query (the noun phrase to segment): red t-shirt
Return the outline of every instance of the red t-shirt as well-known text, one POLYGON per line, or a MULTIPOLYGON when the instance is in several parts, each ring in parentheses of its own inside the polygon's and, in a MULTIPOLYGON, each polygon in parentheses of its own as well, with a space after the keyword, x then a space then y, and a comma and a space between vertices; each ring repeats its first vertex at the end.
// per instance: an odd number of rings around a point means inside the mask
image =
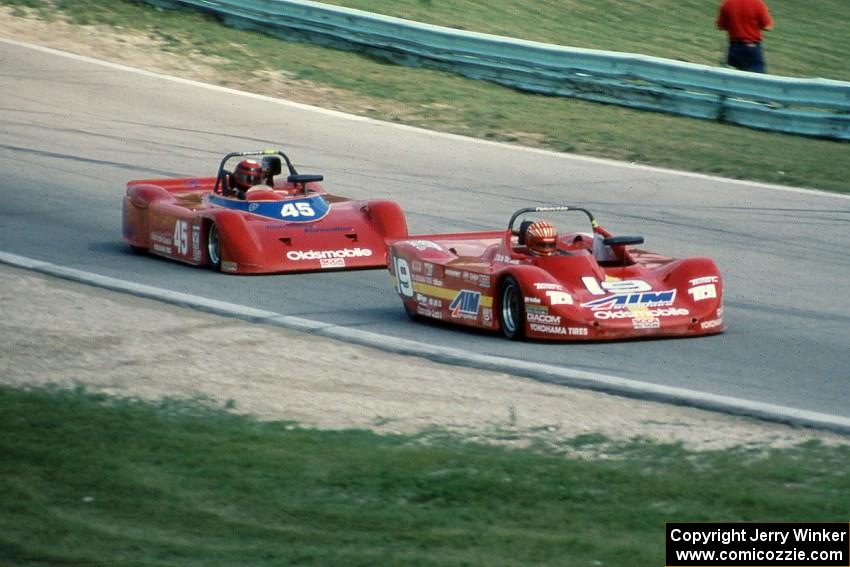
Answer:
POLYGON ((761 30, 771 27, 773 23, 766 6, 762 0, 725 0, 722 5, 717 20, 717 27, 728 31, 729 39, 733 41, 740 41, 749 43, 760 42, 762 38, 761 30))

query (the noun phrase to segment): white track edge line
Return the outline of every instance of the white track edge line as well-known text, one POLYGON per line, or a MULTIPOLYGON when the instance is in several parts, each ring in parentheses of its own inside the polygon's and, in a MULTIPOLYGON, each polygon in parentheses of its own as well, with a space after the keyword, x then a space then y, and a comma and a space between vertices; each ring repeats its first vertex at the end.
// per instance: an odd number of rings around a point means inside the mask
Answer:
POLYGON ((618 161, 610 159, 579 155, 488 140, 455 134, 430 130, 413 126, 388 122, 366 117, 268 96, 141 69, 130 66, 7 38, 0 37, 0 42, 106 67, 150 77, 264 101, 354 121, 363 122, 455 140, 559 158, 624 168, 711 181, 783 192, 806 194, 843 199, 850 199, 850 194, 845 194, 815 189, 779 185, 770 183, 713 176, 705 174, 618 161))
POLYGON ((29 258, 0 250, 0 263, 6 264, 85 284, 225 316, 237 317, 253 322, 278 326, 389 352, 416 356, 439 362, 528 377, 540 381, 658 402, 669 403, 804 427, 823 429, 845 434, 850 433, 850 418, 817 412, 642 382, 636 380, 592 372, 488 355, 475 354, 459 349, 425 344, 415 341, 274 312, 262 310, 100 275, 29 258))

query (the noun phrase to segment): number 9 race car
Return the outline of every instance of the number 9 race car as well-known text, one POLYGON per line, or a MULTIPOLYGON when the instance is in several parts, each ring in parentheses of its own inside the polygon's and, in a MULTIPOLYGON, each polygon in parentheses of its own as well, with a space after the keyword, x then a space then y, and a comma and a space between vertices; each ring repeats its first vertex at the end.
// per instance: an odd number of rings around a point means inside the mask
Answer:
POLYGON ((703 257, 676 259, 633 248, 645 240, 639 236, 613 236, 598 224, 591 212, 579 206, 522 208, 512 215, 505 231, 495 231, 415 236, 390 243, 389 271, 406 310, 413 319, 430 318, 498 332, 510 339, 530 338, 548 340, 573 341, 708 335, 724 331, 721 276, 713 260, 703 257), (515 228, 517 220, 530 213, 556 213, 577 212, 588 217, 592 231, 559 233, 551 222, 524 220, 515 228))
POLYGON ((312 270, 386 267, 388 240, 406 237, 408 232, 405 216, 398 203, 385 200, 354 201, 327 193, 319 183, 324 176, 298 173, 288 157, 280 149, 230 153, 224 156, 215 177, 139 180, 128 182, 123 205, 123 238, 132 248, 191 264, 231 273, 244 274, 299 272, 312 270), (251 156, 258 159, 242 159, 233 171, 227 168, 229 160, 251 156), (282 160, 286 163, 288 174, 280 179, 282 160))

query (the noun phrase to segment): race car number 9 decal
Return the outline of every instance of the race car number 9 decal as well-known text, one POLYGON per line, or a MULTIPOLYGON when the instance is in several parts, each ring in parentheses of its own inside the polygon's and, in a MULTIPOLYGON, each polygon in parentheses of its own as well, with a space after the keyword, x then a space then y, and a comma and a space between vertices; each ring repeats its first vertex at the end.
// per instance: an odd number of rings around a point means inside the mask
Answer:
POLYGON ((594 277, 586 276, 581 278, 587 290, 594 295, 605 295, 606 293, 617 294, 624 294, 644 292, 652 290, 652 286, 641 280, 618 280, 598 282, 594 277))
POLYGON ((409 297, 413 297, 414 293, 409 267, 407 260, 399 257, 394 257, 394 265, 397 278, 397 284, 398 292, 403 295, 409 297))

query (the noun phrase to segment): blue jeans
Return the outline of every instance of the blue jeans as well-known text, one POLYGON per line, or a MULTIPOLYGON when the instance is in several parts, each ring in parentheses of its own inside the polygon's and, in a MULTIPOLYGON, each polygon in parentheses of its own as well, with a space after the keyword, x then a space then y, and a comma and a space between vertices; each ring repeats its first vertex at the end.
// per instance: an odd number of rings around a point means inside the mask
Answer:
POLYGON ((731 66, 739 70, 762 73, 766 73, 766 65, 760 43, 748 43, 736 41, 732 41, 729 45, 727 63, 731 66))

